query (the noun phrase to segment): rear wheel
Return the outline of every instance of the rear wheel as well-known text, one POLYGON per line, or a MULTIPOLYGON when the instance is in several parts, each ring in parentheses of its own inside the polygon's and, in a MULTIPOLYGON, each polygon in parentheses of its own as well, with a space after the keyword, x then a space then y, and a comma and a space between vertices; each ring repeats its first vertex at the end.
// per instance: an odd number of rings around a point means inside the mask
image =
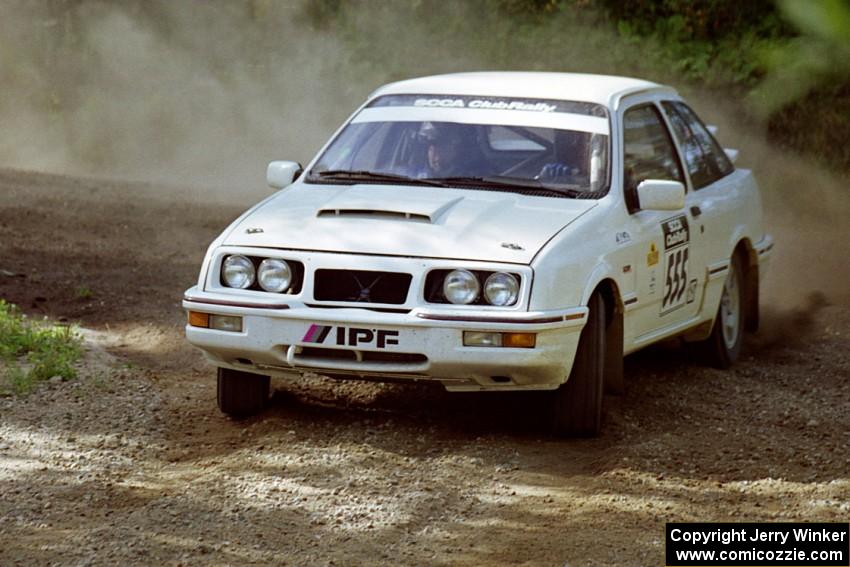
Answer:
POLYGON ((555 391, 550 393, 551 413, 551 422, 553 433, 560 436, 592 437, 598 435, 601 428, 605 356, 605 305, 603 297, 598 291, 590 297, 588 320, 581 333, 572 369, 568 380, 555 391))
POLYGON ((723 369, 730 367, 736 360, 740 353, 745 324, 744 285, 744 275, 740 257, 736 254, 732 259, 723 288, 721 299, 710 336, 702 345, 708 362, 715 367, 723 369))
POLYGON ((234 417, 245 417, 257 414, 264 409, 268 401, 270 389, 270 377, 224 368, 218 368, 217 385, 217 400, 220 411, 234 417))

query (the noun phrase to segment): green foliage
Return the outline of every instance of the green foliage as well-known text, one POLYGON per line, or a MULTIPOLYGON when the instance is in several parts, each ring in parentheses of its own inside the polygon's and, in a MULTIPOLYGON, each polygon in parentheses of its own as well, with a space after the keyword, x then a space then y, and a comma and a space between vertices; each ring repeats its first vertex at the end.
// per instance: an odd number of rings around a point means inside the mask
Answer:
POLYGON ((801 31, 799 36, 762 53, 762 57, 769 71, 765 81, 755 91, 753 95, 761 111, 766 114, 776 111, 784 106, 804 98, 813 89, 823 88, 829 90, 850 80, 850 3, 845 0, 822 0, 815 2, 800 0, 785 0, 780 3, 784 15, 801 31))
POLYGON ((850 118, 850 2, 846 0, 704 0, 598 0, 598 4, 616 25, 619 34, 647 56, 670 67, 676 77, 698 85, 740 95, 749 95, 747 109, 766 122, 772 140, 787 148, 818 158, 826 164, 850 173, 850 146, 846 125, 850 118))
POLYGON ((492 0, 491 3, 501 12, 506 16, 523 18, 543 16, 557 12, 561 8, 559 0, 492 0))
POLYGON ((751 106, 767 123, 771 139, 782 146, 798 151, 846 173, 850 171, 850 143, 847 126, 850 121, 850 3, 846 0, 782 0, 779 4, 783 16, 797 28, 799 35, 763 50, 760 58, 767 70, 766 76, 750 95, 751 106))
POLYGON ((55 376, 61 376, 64 380, 76 378, 76 371, 73 365, 82 355, 80 338, 69 326, 58 326, 45 323, 32 321, 18 311, 16 307, 0 299, 0 379, 0 393, 7 391, 23 394, 32 389, 37 382, 55 376))
POLYGON ((782 20, 773 0, 651 0, 598 0, 598 4, 616 21, 624 21, 635 27, 637 33, 643 36, 659 35, 670 40, 685 41, 716 41, 744 34, 753 34, 766 39, 790 34, 790 29, 782 20))
POLYGON ((773 49, 796 33, 772 0, 559 0, 469 0, 459 3, 431 0, 396 1, 376 4, 362 0, 315 0, 302 4, 302 17, 315 29, 329 33, 345 47, 347 55, 342 73, 350 75, 354 84, 369 76, 374 84, 409 77, 413 66, 418 74, 488 68, 590 72, 641 76, 674 83, 685 81, 716 88, 732 87, 742 94, 757 85, 767 70, 760 55, 773 49))
POLYGON ((781 146, 798 151, 828 166, 833 167, 845 172, 850 172, 850 146, 847 126, 850 121, 850 80, 842 83, 825 84, 812 89, 802 98, 771 113, 768 119, 768 130, 771 140, 781 146))
POLYGON ((669 65, 678 76, 688 81, 714 87, 734 86, 744 88, 753 87, 764 73, 764 66, 757 54, 770 49, 791 31, 781 19, 772 0, 753 0, 746 2, 727 0, 664 0, 660 1, 634 0, 630 2, 600 0, 600 4, 615 22, 620 36, 635 44, 655 46, 649 55, 669 65))

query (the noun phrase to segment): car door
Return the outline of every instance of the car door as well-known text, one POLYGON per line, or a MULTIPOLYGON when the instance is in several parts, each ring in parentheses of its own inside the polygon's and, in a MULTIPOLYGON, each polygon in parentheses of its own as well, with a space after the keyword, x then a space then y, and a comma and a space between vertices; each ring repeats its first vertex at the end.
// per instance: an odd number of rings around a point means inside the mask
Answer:
POLYGON ((646 101, 625 109, 623 113, 623 186, 625 201, 630 213, 628 223, 636 275, 636 297, 626 324, 626 340, 638 347, 684 325, 696 316, 700 279, 695 275, 705 271, 705 258, 702 252, 700 230, 695 228, 688 210, 692 197, 689 191, 686 195, 686 207, 680 211, 655 211, 642 209, 637 197, 637 186, 646 179, 675 180, 687 185, 687 180, 676 148, 661 110, 654 101, 646 101))
MULTIPOLYGON (((691 109, 681 101, 663 101, 662 105, 681 154, 690 181, 691 193, 688 200, 687 207, 695 225, 699 227, 702 244, 701 249, 707 266, 717 266, 729 260, 729 242, 736 225, 740 200, 737 186, 730 175, 734 170, 734 166, 708 130, 691 109)), ((707 272, 701 274, 699 290, 704 290, 709 276, 707 272)), ((706 305, 705 316, 713 316, 716 305, 706 305)))

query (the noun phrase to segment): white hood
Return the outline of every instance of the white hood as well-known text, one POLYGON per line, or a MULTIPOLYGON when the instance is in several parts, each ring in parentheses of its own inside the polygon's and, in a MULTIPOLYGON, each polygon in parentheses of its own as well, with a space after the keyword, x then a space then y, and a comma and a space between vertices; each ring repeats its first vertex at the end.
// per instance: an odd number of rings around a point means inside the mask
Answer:
POLYGON ((224 240, 225 245, 252 246, 289 249, 418 257, 477 260, 528 264, 543 245, 564 227, 595 206, 597 201, 527 196, 508 192, 450 189, 415 186, 362 185, 344 186, 297 183, 264 203, 236 224, 224 240))

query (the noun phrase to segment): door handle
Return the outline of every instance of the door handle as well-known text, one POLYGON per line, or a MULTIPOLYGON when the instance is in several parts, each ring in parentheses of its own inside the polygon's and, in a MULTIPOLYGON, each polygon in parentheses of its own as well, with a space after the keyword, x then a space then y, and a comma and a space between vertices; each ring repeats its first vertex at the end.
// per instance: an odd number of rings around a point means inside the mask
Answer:
POLYGON ((702 213, 701 208, 695 205, 690 207, 690 211, 693 217, 695 218, 699 217, 702 213))

